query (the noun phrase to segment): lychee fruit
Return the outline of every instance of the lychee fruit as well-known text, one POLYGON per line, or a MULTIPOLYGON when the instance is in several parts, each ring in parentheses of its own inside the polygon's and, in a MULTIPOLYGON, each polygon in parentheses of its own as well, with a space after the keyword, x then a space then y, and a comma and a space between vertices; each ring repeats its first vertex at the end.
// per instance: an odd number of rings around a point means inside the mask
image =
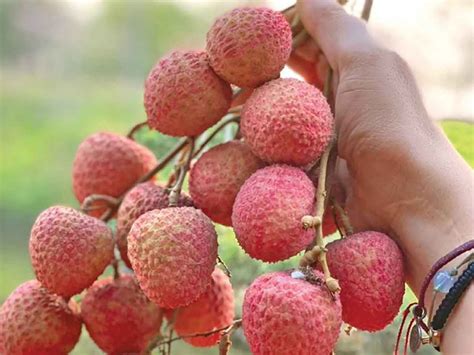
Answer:
POLYGON ((312 213, 315 196, 315 190, 311 181, 303 171, 297 168, 285 165, 275 165, 258 170, 248 179, 241 188, 235 200, 232 216, 232 224, 239 243, 242 247, 251 257, 269 262, 274 262, 286 259, 298 253, 311 243, 315 233, 311 230, 304 230, 301 223, 301 217, 312 213))
POLYGON ((297 270, 296 271, 276 272, 263 275, 256 279, 247 290, 244 297, 243 305, 242 326, 252 354, 261 355, 301 354, 322 355, 327 355, 331 353, 338 338, 342 323, 341 312, 341 304, 338 295, 331 295, 324 283, 324 275, 317 271, 313 274, 309 271, 304 272, 297 270))
POLYGON ((218 343, 221 337, 221 333, 216 333, 210 336, 190 337, 185 336, 213 331, 232 324, 234 317, 234 297, 231 282, 221 269, 216 268, 212 274, 212 281, 209 287, 196 301, 185 307, 177 309, 174 318, 174 329, 179 336, 184 337, 183 340, 194 346, 201 347, 213 346, 218 343))
POLYGON ((9 296, 0 309, 0 353, 11 355, 34 355, 67 354, 74 348, 80 337, 82 322, 78 314, 78 308, 74 300, 70 300, 69 304, 62 298, 49 292, 35 279, 22 284, 9 296))
POLYGON ((109 277, 95 282, 88 290, 81 304, 81 315, 88 331, 95 343, 105 352, 109 354, 141 353, 158 334, 162 320, 161 310, 143 294, 135 278, 131 275, 123 275, 116 279, 109 277))
MULTIPOLYGON (((163 187, 159 186, 152 182, 146 182, 137 185, 126 194, 117 212, 117 227, 116 240, 122 259, 129 268, 131 265, 127 253, 127 236, 135 220, 146 212, 156 209, 167 208, 169 203, 169 195, 163 187)), ((178 206, 193 206, 192 200, 185 194, 181 192, 178 202, 178 206)))
MULTIPOLYGON (((73 165, 73 189, 76 197, 81 204, 87 196, 94 194, 101 194, 113 197, 118 197, 122 195, 135 184, 138 180, 155 166, 157 162, 153 153, 147 148, 125 137, 111 133, 101 132, 87 137, 80 145, 77 151, 73 165)), ((96 208, 87 213, 97 217, 104 213, 107 206, 104 202, 98 201, 92 205, 96 208)))
POLYGON ((338 280, 341 288, 341 302, 343 307, 342 316, 344 321, 357 329, 369 331, 377 331, 382 329, 393 321, 401 306, 405 288, 404 283, 405 278, 402 253, 396 243, 389 237, 381 232, 367 231, 352 235, 328 244, 327 260, 332 276, 338 280))
POLYGON ((256 87, 269 80, 277 78, 290 56, 292 45, 292 34, 290 26, 285 17, 280 13, 267 8, 237 8, 218 18, 207 34, 207 48, 210 64, 216 73, 229 83, 242 87, 256 87))
POLYGON ((162 133, 173 136, 195 136, 200 134, 220 120, 227 112, 230 106, 232 98, 232 91, 230 85, 216 75, 209 65, 206 53, 201 51, 175 51, 160 60, 151 71, 145 83, 144 105, 148 118, 148 123, 150 127, 155 129, 162 133))
POLYGON ((217 256, 217 237, 212 221, 199 210, 192 207, 172 207, 147 212, 138 218, 134 223, 128 236, 128 256, 141 288, 148 298, 163 308, 175 308, 188 305, 196 300, 210 285, 217 256))
POLYGON ((111 261, 113 257, 114 242, 111 229, 102 221, 84 214, 71 208, 62 206, 53 206, 42 212, 37 218, 32 228, 29 243, 29 249, 33 267, 38 280, 48 289, 52 292, 65 297, 73 296, 92 284, 111 261))
POLYGON ((323 236, 328 236, 334 233, 338 230, 335 218, 331 210, 326 210, 326 213, 325 213, 323 218, 322 225, 323 236))
POLYGON ((255 156, 244 142, 234 140, 214 147, 202 155, 194 165, 190 172, 189 191, 196 206, 215 222, 228 226, 232 224, 231 220, 232 210, 235 198, 242 185, 255 171, 263 166, 262 161, 255 156))
POLYGON ((270 163, 283 163, 303 167, 315 162, 322 154, 331 138, 333 127, 333 117, 329 106, 323 94, 312 85, 296 79, 285 78, 271 81, 256 89, 243 106, 241 116, 241 132, 247 143, 255 154, 263 160, 270 163))

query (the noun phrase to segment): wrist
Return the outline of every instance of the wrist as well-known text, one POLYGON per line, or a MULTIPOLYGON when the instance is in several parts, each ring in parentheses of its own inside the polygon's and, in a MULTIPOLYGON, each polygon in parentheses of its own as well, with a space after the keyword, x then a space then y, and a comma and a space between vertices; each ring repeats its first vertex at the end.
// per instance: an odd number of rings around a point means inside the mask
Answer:
POLYGON ((392 225, 393 233, 397 236, 399 244, 406 256, 408 282, 412 289, 417 293, 426 274, 436 260, 461 244, 474 237, 474 176, 472 171, 450 144, 445 137, 440 135, 429 143, 416 147, 418 154, 412 156, 407 172, 411 180, 406 184, 407 190, 402 193, 401 206, 398 207, 398 214, 392 225))

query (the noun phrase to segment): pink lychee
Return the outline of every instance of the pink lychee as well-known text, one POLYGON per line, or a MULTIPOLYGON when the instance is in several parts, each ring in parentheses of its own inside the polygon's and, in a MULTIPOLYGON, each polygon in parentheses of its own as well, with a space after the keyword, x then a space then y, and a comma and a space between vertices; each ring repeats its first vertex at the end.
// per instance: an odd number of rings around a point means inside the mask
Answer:
POLYGON ((208 216, 215 222, 225 225, 231 226, 231 221, 232 209, 236 195, 247 178, 248 178, 258 169, 263 166, 263 162, 255 156, 244 142, 235 140, 214 147, 202 155, 194 165, 190 173, 189 188, 190 193, 195 204, 208 216))
POLYGON ((79 339, 82 323, 78 313, 78 308, 74 300, 70 300, 69 304, 62 298, 49 292, 35 279, 22 284, 9 296, 0 309, 0 353, 11 355, 35 355, 68 354, 74 347, 79 339))
POLYGON ((283 260, 288 258, 303 250, 312 240, 315 233, 311 230, 304 230, 301 223, 302 217, 312 213, 313 209, 315 189, 311 181, 303 171, 297 168, 284 165, 273 165, 259 170, 250 177, 241 188, 237 196, 233 207, 232 222, 239 244, 251 257, 265 261, 272 262, 283 260))
MULTIPOLYGON (((157 162, 153 153, 147 148, 125 137, 111 133, 102 132, 93 134, 85 139, 78 148, 73 165, 73 189, 76 197, 81 204, 86 197, 95 194, 100 194, 118 198, 134 185, 138 180, 155 166, 157 162)), ((98 200, 93 206, 97 208, 87 213, 99 218, 106 209, 106 204, 98 200), (105 206, 102 208, 96 207, 105 206)))
POLYGON ((179 336, 186 336, 182 339, 194 346, 201 347, 213 346, 218 343, 221 337, 221 333, 216 333, 212 335, 204 337, 185 337, 188 335, 209 332, 232 324, 234 317, 234 297, 231 282, 221 269, 216 268, 212 274, 212 281, 209 287, 196 301, 185 307, 177 309, 174 318, 174 329, 179 336))
POLYGON ((200 211, 192 207, 173 207, 148 212, 139 217, 134 223, 128 236, 128 254, 132 267, 135 272, 141 288, 148 298, 163 308, 175 308, 188 305, 196 300, 210 285, 217 256, 217 236, 212 221, 200 211))
MULTIPOLYGON (((131 267, 127 250, 127 236, 135 220, 146 212, 156 209, 167 208, 169 203, 169 195, 163 187, 159 186, 152 182, 146 182, 137 185, 126 194, 121 204, 117 213, 117 230, 116 237, 117 243, 122 259, 128 267, 131 267)), ((192 200, 182 192, 178 201, 178 206, 193 206, 192 200)))
POLYGON ((218 75, 228 82, 241 87, 256 87, 267 81, 278 77, 290 55, 292 47, 292 35, 290 25, 282 14, 267 8, 237 8, 218 18, 207 34, 207 50, 212 67, 218 75))
POLYGON ((151 71, 145 83, 144 103, 149 126, 165 134, 173 136, 195 136, 201 133, 213 125, 225 115, 230 107, 232 96, 230 85, 217 76, 209 65, 206 53, 198 51, 175 51, 160 60, 151 71))
POLYGON ((161 310, 145 296, 139 287, 135 278, 131 275, 123 275, 116 279, 110 277, 95 282, 88 290, 81 304, 81 315, 88 331, 95 343, 105 352, 110 354, 139 353, 147 348, 150 342, 158 335, 162 320, 161 310))
POLYGON ((360 330, 377 331, 382 329, 393 321, 401 306, 405 288, 404 283, 405 278, 402 253, 396 243, 389 237, 381 232, 367 231, 352 235, 340 240, 335 241, 327 245, 328 250, 327 257, 328 265, 332 275, 338 280, 341 287, 342 318, 345 322, 360 330))
POLYGON ((71 208, 62 206, 55 206, 47 209, 40 214, 32 227, 29 245, 29 249, 33 268, 39 281, 52 292, 65 297, 69 297, 80 292, 92 284, 112 260, 114 244, 112 232, 108 226, 102 221, 84 214, 71 208))
POLYGON ((308 354, 315 355, 327 355, 331 353, 337 340, 342 322, 339 296, 330 294, 323 281, 324 277, 322 273, 316 271, 308 278, 300 270, 295 271, 276 272, 263 275, 256 279, 246 291, 243 304, 242 324, 245 336, 249 344, 251 352, 256 355, 308 354))
POLYGON ((321 156, 331 137, 333 128, 333 119, 330 108, 324 96, 318 89, 307 83, 296 79, 285 78, 271 81, 256 89, 244 105, 241 114, 241 130, 246 142, 255 154, 263 160, 272 163, 283 163, 298 166, 306 166, 314 162, 321 156))

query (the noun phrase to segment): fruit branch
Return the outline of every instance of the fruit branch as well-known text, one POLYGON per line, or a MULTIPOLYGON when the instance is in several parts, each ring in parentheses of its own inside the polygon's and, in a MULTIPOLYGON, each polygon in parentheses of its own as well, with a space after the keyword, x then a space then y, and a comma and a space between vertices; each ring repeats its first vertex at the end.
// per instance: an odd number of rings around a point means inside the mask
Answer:
POLYGON ((186 138, 181 140, 155 167, 146 174, 139 179, 136 184, 147 181, 161 170, 188 144, 188 139, 186 138))
POLYGON ((126 136, 128 138, 133 140, 134 139, 133 137, 136 132, 142 128, 146 126, 148 126, 148 121, 144 121, 142 122, 141 122, 132 127, 126 136))
POLYGON ((232 333, 234 332, 241 326, 242 322, 241 320, 237 320, 227 329, 223 331, 221 338, 219 342, 219 355, 227 355, 232 345, 231 338, 232 333))
POLYGON ((174 185, 171 189, 169 195, 169 207, 177 207, 178 203, 185 177, 190 167, 191 162, 193 155, 194 148, 195 138, 188 138, 187 140, 188 148, 184 151, 180 160, 178 163, 178 177, 174 185))
MULTIPOLYGON (((315 239, 310 250, 305 253, 300 261, 300 266, 304 267, 314 264, 314 262, 319 261, 325 277, 325 281, 326 285, 331 292, 338 292, 340 288, 338 281, 331 276, 326 258, 327 249, 325 248, 323 239, 322 222, 324 214, 327 191, 326 190, 326 182, 328 162, 330 154, 335 142, 332 138, 321 157, 320 163, 316 201, 314 216, 310 215, 304 216, 301 221, 304 229, 313 228, 315 229, 315 239)), ((332 69, 330 68, 327 75, 324 90, 324 96, 328 99, 330 94, 332 78, 332 69)))
POLYGON ((239 123, 240 119, 240 116, 234 115, 233 115, 219 123, 215 129, 201 144, 198 149, 197 148, 194 154, 193 153, 193 158, 199 155, 214 137, 225 127, 229 124, 232 123, 239 123))
POLYGON ((174 342, 178 340, 191 338, 198 337, 208 337, 218 333, 223 332, 223 334, 229 334, 234 331, 240 327, 242 323, 242 319, 236 319, 229 325, 210 331, 206 332, 180 336, 174 337, 168 339, 164 339, 155 343, 154 346, 157 347, 162 346, 162 345, 174 342))

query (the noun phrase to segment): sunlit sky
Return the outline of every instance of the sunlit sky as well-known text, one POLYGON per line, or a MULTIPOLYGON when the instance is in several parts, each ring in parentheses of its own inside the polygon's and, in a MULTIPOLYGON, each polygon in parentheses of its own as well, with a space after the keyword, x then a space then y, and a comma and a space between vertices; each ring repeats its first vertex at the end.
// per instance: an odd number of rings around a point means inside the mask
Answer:
MULTIPOLYGON (((459 117, 473 120, 474 115, 473 50, 473 40, 474 26, 473 22, 474 8, 470 0, 458 0, 454 1, 444 0, 375 0, 369 26, 377 39, 401 54, 410 64, 423 91, 423 95, 430 114, 435 118, 459 117)), ((80 19, 85 21, 99 11, 101 0, 67 0, 72 12, 80 19)), ((192 11, 194 7, 208 7, 223 0, 176 0, 172 2, 192 11)), ((279 11, 295 2, 291 0, 269 0, 263 3, 279 11)), ((226 2, 231 6, 238 6, 242 1, 232 0, 226 2)), ((359 9, 363 1, 356 1, 355 11, 359 9)), ((286 70, 285 76, 292 75, 286 70)))

